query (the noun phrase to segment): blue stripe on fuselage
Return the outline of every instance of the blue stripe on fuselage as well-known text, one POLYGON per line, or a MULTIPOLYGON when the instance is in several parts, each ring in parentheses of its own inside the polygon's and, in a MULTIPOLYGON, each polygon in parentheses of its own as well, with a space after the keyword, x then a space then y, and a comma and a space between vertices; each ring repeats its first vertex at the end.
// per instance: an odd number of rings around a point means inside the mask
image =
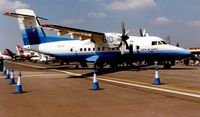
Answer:
POLYGON ((149 59, 156 60, 174 60, 183 59, 190 56, 191 52, 188 51, 183 49, 184 50, 163 50, 147 51, 135 51, 133 56, 138 59, 143 60, 151 60, 149 59))
POLYGON ((43 36, 43 33, 40 29, 40 31, 35 28, 33 28, 31 29, 21 30, 22 35, 23 39, 24 46, 25 45, 32 45, 45 43, 52 42, 64 41, 77 40, 81 40, 78 38, 71 38, 55 37, 49 37, 43 36))
MULTIPOLYGON (((132 56, 131 57, 132 58, 126 58, 131 56, 129 56, 129 54, 127 51, 126 53, 125 51, 124 56, 128 56, 125 58, 128 59, 132 59, 133 61, 144 60, 152 60, 150 61, 157 60, 176 60, 185 58, 189 56, 190 54, 191 53, 183 50, 159 50, 158 52, 158 50, 153 52, 151 51, 134 51, 132 56)), ((94 53, 90 52, 84 53, 75 53, 57 54, 53 54, 51 55, 59 58, 68 59, 76 60, 81 59, 86 59, 92 56, 97 55, 100 57, 98 58, 103 58, 108 60, 112 60, 114 61, 121 57, 121 52, 119 51, 117 52, 98 52, 94 53)))

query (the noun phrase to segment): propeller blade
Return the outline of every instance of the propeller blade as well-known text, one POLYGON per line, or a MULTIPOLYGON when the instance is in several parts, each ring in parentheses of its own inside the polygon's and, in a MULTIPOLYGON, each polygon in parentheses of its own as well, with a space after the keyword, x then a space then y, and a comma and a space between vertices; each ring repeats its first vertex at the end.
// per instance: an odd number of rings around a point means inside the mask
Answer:
POLYGON ((168 35, 166 39, 166 41, 169 45, 170 43, 170 36, 168 35))
POLYGON ((141 38, 142 37, 148 37, 149 35, 150 34, 146 33, 146 30, 141 28, 139 30, 141 38))
POLYGON ((141 28, 139 29, 140 35, 142 38, 143 36, 143 30, 141 28))
POLYGON ((126 43, 122 42, 121 51, 122 56, 123 55, 125 50, 125 44, 126 43))
POLYGON ((141 37, 145 37, 146 35, 146 30, 141 28, 138 30, 140 31, 140 35, 141 37))
POLYGON ((122 42, 121 41, 118 47, 120 48, 122 46, 122 42))
POLYGON ((128 45, 127 41, 123 42, 125 43, 126 49, 129 49, 129 45, 128 45))
POLYGON ((121 24, 122 35, 125 35, 125 28, 124 21, 122 19, 121 24))
POLYGON ((129 36, 128 35, 130 31, 131 30, 127 30, 125 34, 125 35, 129 36))
POLYGON ((124 22, 122 19, 121 23, 121 27, 122 35, 120 36, 121 40, 121 41, 118 47, 121 48, 121 54, 123 55, 125 51, 125 49, 130 49, 128 44, 126 40, 129 39, 128 32, 129 34, 130 30, 127 30, 126 32, 124 22))

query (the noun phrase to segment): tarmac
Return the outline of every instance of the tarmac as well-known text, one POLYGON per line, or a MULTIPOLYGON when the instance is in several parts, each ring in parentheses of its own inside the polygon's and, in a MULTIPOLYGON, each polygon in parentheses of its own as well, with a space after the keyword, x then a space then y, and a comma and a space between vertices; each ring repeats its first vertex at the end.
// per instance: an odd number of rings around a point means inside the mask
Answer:
POLYGON ((5 79, 4 75, 0 74, 0 113, 2 117, 95 117, 133 117, 137 116, 142 117, 175 117, 179 116, 184 117, 200 117, 200 98, 198 97, 200 94, 200 78, 199 67, 192 67, 179 64, 169 70, 159 68, 159 75, 162 85, 152 85, 155 77, 155 70, 154 66, 144 67, 137 69, 130 69, 110 70, 106 68, 105 71, 97 73, 98 81, 99 79, 100 90, 91 90, 92 82, 93 69, 89 68, 74 68, 73 65, 66 65, 62 66, 54 65, 37 64, 26 62, 22 63, 8 62, 6 64, 11 68, 15 68, 15 79, 17 82, 17 75, 20 70, 22 73, 22 80, 23 94, 15 94, 15 85, 9 85, 9 80, 5 79), (176 92, 166 92, 159 89, 163 89, 176 92), (183 94, 176 93, 181 91, 183 94))

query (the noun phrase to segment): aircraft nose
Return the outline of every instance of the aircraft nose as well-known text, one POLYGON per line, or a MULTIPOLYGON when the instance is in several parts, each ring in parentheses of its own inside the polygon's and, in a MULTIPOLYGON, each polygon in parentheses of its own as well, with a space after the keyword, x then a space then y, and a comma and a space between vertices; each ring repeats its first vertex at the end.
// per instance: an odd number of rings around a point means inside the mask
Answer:
POLYGON ((191 52, 190 51, 186 49, 182 49, 181 53, 184 58, 185 56, 185 58, 190 56, 191 54, 191 52))

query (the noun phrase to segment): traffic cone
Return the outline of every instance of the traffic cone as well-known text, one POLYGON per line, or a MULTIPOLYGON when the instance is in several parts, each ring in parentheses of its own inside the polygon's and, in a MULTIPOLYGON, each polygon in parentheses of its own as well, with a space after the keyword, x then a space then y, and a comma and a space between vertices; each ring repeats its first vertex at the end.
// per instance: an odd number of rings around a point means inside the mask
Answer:
POLYGON ((3 74, 6 75, 6 66, 4 64, 3 69, 3 74))
POLYGON ((6 69, 6 78, 4 79, 10 79, 9 68, 8 66, 6 69))
POLYGON ((156 67, 155 76, 154 84, 156 85, 160 85, 161 84, 158 72, 158 66, 156 61, 155 63, 156 67))
POLYGON ((93 79, 92 90, 99 90, 100 89, 99 86, 98 81, 96 77, 96 72, 94 71, 93 79))
POLYGON ((10 79, 9 84, 15 84, 14 73, 14 69, 13 67, 10 75, 10 79))
POLYGON ((15 89, 15 93, 22 93, 24 91, 22 91, 21 78, 21 72, 19 72, 19 74, 17 84, 15 89))

